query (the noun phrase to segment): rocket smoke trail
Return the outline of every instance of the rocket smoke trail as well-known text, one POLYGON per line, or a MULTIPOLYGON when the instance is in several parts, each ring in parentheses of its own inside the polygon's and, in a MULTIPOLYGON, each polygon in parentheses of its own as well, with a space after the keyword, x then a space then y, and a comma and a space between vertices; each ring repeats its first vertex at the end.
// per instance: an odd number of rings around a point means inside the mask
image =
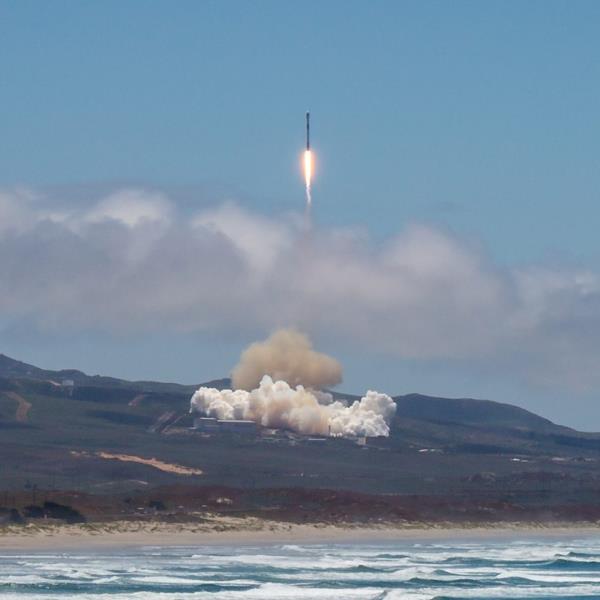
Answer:
POLYGON ((304 170, 305 178, 306 200, 306 207, 307 215, 309 215, 312 203, 311 188, 311 182, 313 166, 313 162, 312 153, 310 149, 310 113, 306 112, 306 148, 304 154, 304 170))

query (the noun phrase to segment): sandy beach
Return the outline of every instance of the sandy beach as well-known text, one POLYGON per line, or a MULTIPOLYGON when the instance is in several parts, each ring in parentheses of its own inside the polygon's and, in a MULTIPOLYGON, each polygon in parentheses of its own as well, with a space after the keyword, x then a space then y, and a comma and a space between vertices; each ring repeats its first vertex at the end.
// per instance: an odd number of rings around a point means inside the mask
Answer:
POLYGON ((460 526, 453 524, 386 524, 362 526, 353 524, 292 524, 253 518, 229 518, 217 517, 208 524, 170 524, 158 522, 119 522, 70 525, 50 525, 30 524, 26 526, 8 526, 0 530, 0 553, 27 551, 70 551, 149 546, 177 546, 290 544, 357 543, 402 541, 469 540, 555 538, 580 538, 600 535, 600 525, 589 523, 576 524, 558 523, 547 525, 528 523, 477 524, 460 526))

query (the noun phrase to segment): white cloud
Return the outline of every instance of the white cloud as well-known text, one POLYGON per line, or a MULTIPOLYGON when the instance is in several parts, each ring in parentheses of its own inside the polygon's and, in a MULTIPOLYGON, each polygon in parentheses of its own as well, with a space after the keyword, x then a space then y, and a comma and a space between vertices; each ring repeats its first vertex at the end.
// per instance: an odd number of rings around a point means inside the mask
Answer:
POLYGON ((538 265, 504 268, 494 263, 481 248, 442 230, 416 224, 401 228, 396 236, 384 243, 371 242, 366 235, 347 230, 315 230, 309 237, 294 218, 266 218, 229 203, 183 218, 165 195, 131 188, 115 192, 94 204, 58 209, 34 191, 0 191, 0 323, 23 320, 38 327, 84 331, 98 328, 119 331, 229 332, 238 330, 267 333, 279 326, 294 326, 329 339, 402 358, 464 361, 544 385, 578 386, 582 391, 600 383, 600 276, 594 269, 569 269, 538 265))
POLYGON ((229 243, 239 251, 241 256, 257 273, 266 271, 271 267, 283 250, 288 249, 293 242, 289 229, 284 223, 242 210, 234 204, 230 202, 213 209, 206 210, 196 215, 192 221, 192 226, 200 231, 207 230, 225 237, 229 243))
POLYGON ((141 224, 154 223, 169 223, 171 219, 171 205, 163 194, 132 189, 126 189, 112 194, 102 200, 84 215, 84 220, 90 223, 99 223, 109 221, 115 221, 132 228, 141 224))

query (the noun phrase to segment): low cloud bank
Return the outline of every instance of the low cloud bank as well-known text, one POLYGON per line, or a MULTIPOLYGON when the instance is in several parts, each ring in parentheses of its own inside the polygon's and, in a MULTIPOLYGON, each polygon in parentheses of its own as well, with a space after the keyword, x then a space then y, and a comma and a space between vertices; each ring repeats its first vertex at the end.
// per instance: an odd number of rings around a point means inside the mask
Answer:
MULTIPOLYGON (((0 324, 4 329, 27 323, 27 327, 73 333, 89 331, 194 333, 205 332, 249 335, 290 324, 339 346, 350 345, 401 359, 461 362, 478 369, 526 379, 531 383, 586 391, 600 384, 600 277, 598 268, 567 268, 541 264, 507 268, 494 263, 481 248, 433 227, 415 224, 401 227, 397 235, 380 244, 360 232, 339 229, 315 230, 309 244, 303 236, 302 220, 286 216, 270 218, 227 204, 183 216, 165 194, 136 189, 122 189, 92 202, 61 204, 30 190, 0 190, 0 324)), ((243 386, 256 386, 256 373, 243 386)))

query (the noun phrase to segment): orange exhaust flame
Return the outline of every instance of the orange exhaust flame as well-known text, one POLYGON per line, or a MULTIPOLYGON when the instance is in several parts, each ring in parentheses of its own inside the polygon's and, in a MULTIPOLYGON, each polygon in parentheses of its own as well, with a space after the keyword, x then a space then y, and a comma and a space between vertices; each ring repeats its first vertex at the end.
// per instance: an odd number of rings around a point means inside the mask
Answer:
POLYGON ((312 153, 309 149, 304 152, 304 170, 305 180, 306 194, 307 204, 310 206, 312 202, 311 191, 311 183, 313 171, 313 160, 312 153))

